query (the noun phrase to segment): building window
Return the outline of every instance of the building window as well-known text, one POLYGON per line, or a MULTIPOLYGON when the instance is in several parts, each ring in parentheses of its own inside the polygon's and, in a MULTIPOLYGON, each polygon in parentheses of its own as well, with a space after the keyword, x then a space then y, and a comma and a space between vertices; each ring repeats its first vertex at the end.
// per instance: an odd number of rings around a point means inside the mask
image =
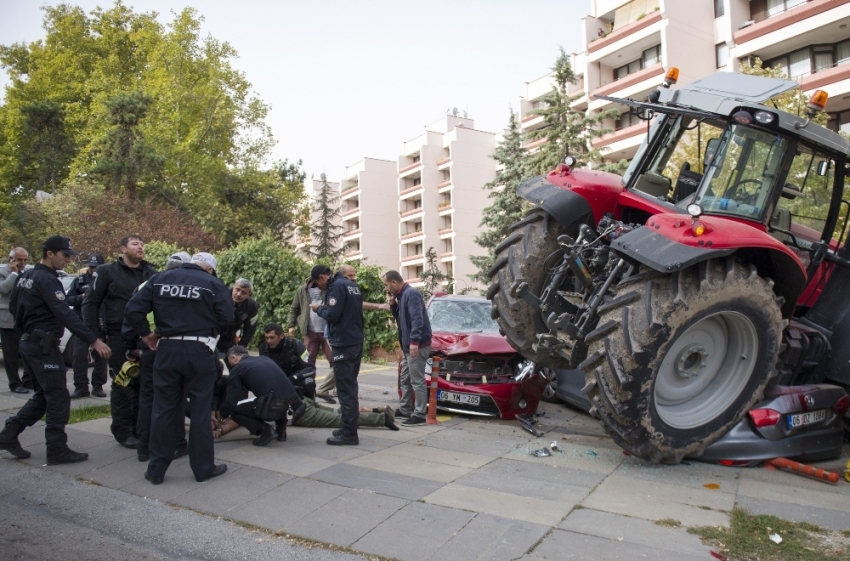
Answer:
POLYGON ((779 67, 785 75, 793 79, 799 78, 812 73, 816 73, 836 66, 850 63, 850 40, 846 40, 836 44, 828 44, 814 45, 794 51, 767 61, 764 66, 772 68, 779 67))
POLYGON ((418 177, 413 179, 413 186, 416 186, 421 185, 421 177, 418 177))
POLYGON ((727 43, 721 43, 716 46, 716 67, 719 68, 725 67, 728 63, 729 55, 729 48, 727 43))
POLYGON ((421 232, 422 230, 422 222, 417 222, 415 223, 414 224, 414 231, 417 232, 421 232))
POLYGON ((656 45, 643 51, 641 58, 614 69, 614 81, 619 80, 629 75, 660 62, 661 60, 661 45, 656 45))
POLYGON ((615 130, 620 130, 631 126, 636 125, 642 122, 638 117, 627 110, 624 110, 621 114, 620 118, 615 121, 615 130))
POLYGON ((714 13, 716 19, 725 15, 725 9, 724 0, 714 0, 714 13))
POLYGON ((415 270, 416 277, 421 279, 422 275, 424 270, 422 266, 417 266, 415 270))
POLYGON ((807 2, 809 0, 767 0, 767 11, 768 17, 774 16, 807 2))
POLYGON ((830 113, 827 126, 832 132, 850 134, 850 110, 838 113, 830 113))
POLYGON ((414 255, 421 255, 422 253, 423 245, 421 244, 416 244, 414 247, 414 255))
POLYGON ((420 199, 413 201, 413 208, 416 209, 421 208, 422 204, 422 200, 420 199))

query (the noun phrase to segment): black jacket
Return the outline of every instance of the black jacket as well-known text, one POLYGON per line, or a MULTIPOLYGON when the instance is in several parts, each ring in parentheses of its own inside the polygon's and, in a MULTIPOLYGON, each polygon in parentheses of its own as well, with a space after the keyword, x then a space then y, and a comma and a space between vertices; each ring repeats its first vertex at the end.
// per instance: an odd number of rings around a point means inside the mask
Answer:
POLYGON ((10 300, 10 309, 15 318, 15 327, 24 334, 32 334, 35 329, 52 333, 57 337, 57 345, 66 327, 76 336, 90 345, 98 338, 68 306, 64 289, 55 270, 38 262, 34 268, 23 272, 18 278, 10 300))
POLYGON ((105 307, 104 317, 106 328, 115 334, 119 334, 123 320, 126 306, 136 288, 154 275, 156 271, 150 263, 143 260, 137 268, 128 267, 123 260, 123 256, 114 262, 97 267, 93 281, 82 304, 82 316, 90 330, 97 333, 101 306, 105 307))
POLYGON ((302 342, 290 337, 285 337, 275 348, 271 348, 264 342, 259 345, 259 355, 268 357, 273 360, 284 372, 288 376, 292 376, 296 374, 305 367, 310 365, 305 359, 307 353, 306 348, 302 342))
POLYGON ((66 294, 66 303, 71 306, 78 316, 82 317, 82 304, 84 300, 84 296, 94 279, 94 275, 86 272, 77 276, 72 282, 66 294))
POLYGON ((250 297, 238 304, 234 304, 234 318, 231 324, 222 333, 222 340, 234 339, 238 330, 243 330, 238 344, 247 348, 250 344, 256 331, 259 317, 258 304, 254 299, 250 297))
POLYGON ((355 283, 338 273, 329 280, 323 305, 319 306, 316 313, 328 322, 329 341, 332 347, 344 347, 362 345, 364 341, 362 305, 362 298, 359 287, 355 283))
POLYGON ((142 338, 152 332, 146 315, 152 311, 157 333, 163 336, 212 336, 219 333, 231 323, 233 316, 233 301, 229 290, 219 279, 193 264, 187 263, 176 269, 168 270, 155 275, 139 289, 126 306, 126 321, 142 338))
POLYGON ((226 400, 220 411, 222 417, 229 417, 235 409, 240 397, 247 389, 257 397, 265 397, 273 392, 275 400, 289 400, 295 392, 293 385, 281 369, 269 357, 262 357, 244 356, 237 365, 230 368, 226 400))

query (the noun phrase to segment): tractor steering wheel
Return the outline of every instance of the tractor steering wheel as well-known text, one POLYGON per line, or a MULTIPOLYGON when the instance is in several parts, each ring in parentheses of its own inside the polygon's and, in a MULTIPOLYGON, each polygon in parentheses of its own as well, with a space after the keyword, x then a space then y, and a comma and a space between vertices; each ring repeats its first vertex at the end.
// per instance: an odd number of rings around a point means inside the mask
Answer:
POLYGON ((733 199, 741 203, 751 205, 755 202, 760 190, 762 183, 762 179, 743 179, 728 188, 724 194, 724 198, 729 199, 733 199), (752 183, 757 186, 754 190, 749 191, 741 186, 752 183))

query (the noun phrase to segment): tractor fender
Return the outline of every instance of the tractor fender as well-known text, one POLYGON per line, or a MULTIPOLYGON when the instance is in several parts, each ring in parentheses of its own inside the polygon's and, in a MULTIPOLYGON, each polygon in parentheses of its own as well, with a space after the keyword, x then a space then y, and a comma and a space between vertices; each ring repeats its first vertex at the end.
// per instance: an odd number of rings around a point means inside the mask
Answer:
POLYGON ((562 225, 573 235, 581 224, 593 225, 593 212, 589 203, 584 197, 570 190, 559 187, 549 182, 543 175, 525 181, 517 189, 518 196, 540 207, 555 219, 558 223, 562 225))
POLYGON ((691 232, 691 220, 676 214, 661 214, 650 217, 646 225, 621 236, 611 243, 611 247, 629 261, 645 265, 659 272, 670 273, 685 269, 705 261, 734 255, 755 267, 760 276, 774 280, 773 291, 783 299, 781 306, 783 317, 790 318, 799 297, 806 285, 806 274, 804 265, 790 249, 768 234, 748 225, 718 217, 703 217, 709 231, 703 236, 697 237, 691 232))

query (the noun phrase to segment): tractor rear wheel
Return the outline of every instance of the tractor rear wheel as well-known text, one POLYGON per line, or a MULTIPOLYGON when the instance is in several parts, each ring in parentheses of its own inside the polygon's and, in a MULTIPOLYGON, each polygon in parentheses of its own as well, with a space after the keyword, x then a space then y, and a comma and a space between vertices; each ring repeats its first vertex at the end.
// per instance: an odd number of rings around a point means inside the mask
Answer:
POLYGON ((616 301, 625 303, 606 309, 600 316, 599 325, 617 325, 588 342, 588 357, 582 364, 586 377, 585 391, 593 404, 592 412, 600 417, 606 430, 617 444, 637 456, 655 463, 677 463, 687 456, 698 455, 739 421, 762 396, 764 388, 775 375, 784 324, 771 281, 761 278, 753 267, 748 267, 730 257, 706 262, 677 273, 621 283, 616 301))

